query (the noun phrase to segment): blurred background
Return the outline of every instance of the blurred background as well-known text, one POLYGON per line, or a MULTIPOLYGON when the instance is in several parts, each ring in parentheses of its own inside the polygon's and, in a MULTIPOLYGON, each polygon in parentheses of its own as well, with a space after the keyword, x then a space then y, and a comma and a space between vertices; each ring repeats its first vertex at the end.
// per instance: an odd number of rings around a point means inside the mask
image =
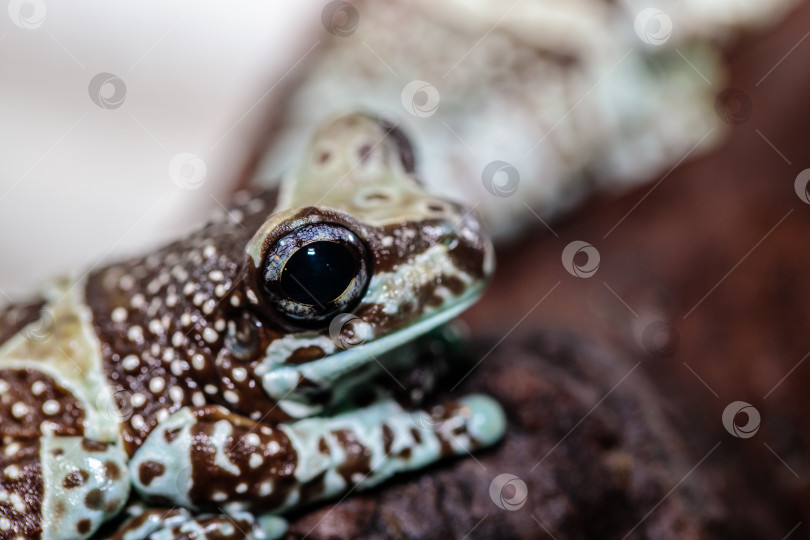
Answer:
MULTIPOLYGON (((690 1, 477 1, 229 3, 178 1, 144 5, 91 1, 68 7, 41 0, 11 1, 0 25, 0 299, 20 296, 51 275, 83 270, 173 238, 199 225, 240 186, 276 183, 295 159, 316 124, 337 113, 359 108, 391 119, 413 139, 423 180, 435 190, 474 206, 497 241, 499 270, 486 297, 464 317, 471 330, 505 344, 540 334, 572 333, 640 366, 631 376, 649 379, 653 406, 674 411, 672 422, 689 458, 661 496, 701 460, 709 490, 731 507, 711 519, 737 523, 738 536, 709 527, 679 537, 810 538, 807 372, 810 308, 807 237, 810 232, 810 105, 810 2, 740 0, 690 1)), ((546 537, 571 537, 552 527, 546 537)))

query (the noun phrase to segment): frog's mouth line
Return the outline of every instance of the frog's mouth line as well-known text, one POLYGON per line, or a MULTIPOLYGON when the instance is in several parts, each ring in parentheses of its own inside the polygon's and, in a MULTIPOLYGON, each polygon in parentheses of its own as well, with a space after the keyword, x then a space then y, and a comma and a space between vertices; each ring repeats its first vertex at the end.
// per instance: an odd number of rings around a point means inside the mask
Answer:
POLYGON ((443 324, 455 318, 478 300, 484 291, 485 283, 473 287, 456 299, 454 303, 407 326, 388 335, 318 360, 295 366, 285 366, 274 369, 263 376, 263 385, 267 393, 276 400, 296 400, 295 389, 302 379, 323 387, 331 387, 344 377, 351 374, 378 357, 405 344, 443 324))

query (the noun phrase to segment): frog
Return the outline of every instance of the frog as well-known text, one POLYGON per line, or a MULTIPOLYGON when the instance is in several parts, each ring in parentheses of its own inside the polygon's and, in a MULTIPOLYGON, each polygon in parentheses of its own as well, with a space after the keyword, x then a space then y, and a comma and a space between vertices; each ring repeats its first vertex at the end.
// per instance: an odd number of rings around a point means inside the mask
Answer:
POLYGON ((422 469, 443 458, 462 455, 497 444, 507 428, 504 413, 497 401, 481 393, 441 399, 428 407, 399 400, 380 379, 416 365, 413 343, 453 320, 480 297, 494 269, 493 246, 473 213, 464 206, 426 191, 416 170, 413 146, 394 124, 359 111, 331 119, 317 128, 300 158, 275 188, 238 191, 231 206, 189 235, 152 252, 51 281, 30 299, 0 309, 0 538, 113 538, 122 540, 188 538, 279 538, 287 531, 286 513, 378 485, 397 474, 422 469))

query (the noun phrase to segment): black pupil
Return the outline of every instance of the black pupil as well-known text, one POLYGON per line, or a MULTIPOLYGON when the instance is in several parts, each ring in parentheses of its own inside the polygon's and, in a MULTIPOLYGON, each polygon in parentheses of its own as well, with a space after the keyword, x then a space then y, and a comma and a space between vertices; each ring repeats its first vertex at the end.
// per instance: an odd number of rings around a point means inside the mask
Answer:
POLYGON ((358 271, 358 263, 353 249, 344 244, 326 241, 319 241, 307 245, 297 250, 288 260, 282 272, 280 283, 281 290, 287 298, 302 304, 323 306, 337 299, 347 288, 358 271))

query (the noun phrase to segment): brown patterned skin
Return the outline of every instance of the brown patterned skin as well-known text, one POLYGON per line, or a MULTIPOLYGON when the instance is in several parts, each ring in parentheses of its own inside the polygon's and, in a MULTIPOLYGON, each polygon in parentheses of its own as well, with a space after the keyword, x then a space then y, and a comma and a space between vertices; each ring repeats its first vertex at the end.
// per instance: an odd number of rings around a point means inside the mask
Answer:
POLYGON ((0 309, 0 346, 14 336, 28 325, 40 318, 40 313, 45 304, 45 300, 39 300, 25 304, 11 304, 0 309))
MULTIPOLYGON (((210 223, 184 240, 169 245, 148 256, 135 259, 94 272, 87 279, 86 298, 93 315, 93 327, 100 340, 106 377, 119 391, 116 395, 119 409, 131 412, 121 425, 126 451, 131 455, 160 420, 182 407, 218 404, 245 415, 272 409, 274 404, 261 389, 261 382, 225 344, 231 327, 244 318, 256 340, 251 353, 257 357, 270 341, 283 334, 262 324, 256 315, 245 309, 247 291, 257 292, 246 283, 244 247, 275 205, 275 192, 265 192, 234 208, 221 219, 210 223)), ((288 419, 276 410, 271 422, 288 419)))
POLYGON ((41 534, 41 506, 43 487, 39 455, 39 443, 35 438, 21 442, 14 441, 0 446, 0 493, 5 494, 0 496, 0 538, 10 538, 11 523, 16 525, 14 532, 28 538, 39 539, 41 534))
POLYGON ((146 255, 97 269, 79 281, 57 281, 43 292, 43 302, 0 312, 0 432, 7 447, 19 448, 20 478, 9 477, 0 492, 0 539, 42 531, 43 538, 87 538, 120 512, 131 493, 152 505, 184 507, 190 511, 136 511, 117 534, 122 538, 233 538, 251 534, 261 539, 280 535, 286 525, 276 514, 353 489, 373 486, 391 476, 451 454, 463 454, 499 440, 505 424, 499 406, 479 395, 431 411, 405 410, 373 379, 381 370, 377 357, 450 319, 476 299, 493 268, 491 248, 475 219, 462 207, 424 192, 415 178, 412 152, 401 134, 369 117, 354 114, 324 126, 280 190, 238 193, 233 207, 189 236, 146 255), (308 294, 303 300, 288 291, 291 278, 308 294), (30 513, 16 512, 14 502, 25 494, 30 513), (299 253, 309 258, 303 267, 288 262, 299 253), (323 290, 343 290, 337 297, 319 298, 323 290), (361 386, 372 399, 356 404, 361 386), (312 279, 310 268, 326 268, 312 279))

